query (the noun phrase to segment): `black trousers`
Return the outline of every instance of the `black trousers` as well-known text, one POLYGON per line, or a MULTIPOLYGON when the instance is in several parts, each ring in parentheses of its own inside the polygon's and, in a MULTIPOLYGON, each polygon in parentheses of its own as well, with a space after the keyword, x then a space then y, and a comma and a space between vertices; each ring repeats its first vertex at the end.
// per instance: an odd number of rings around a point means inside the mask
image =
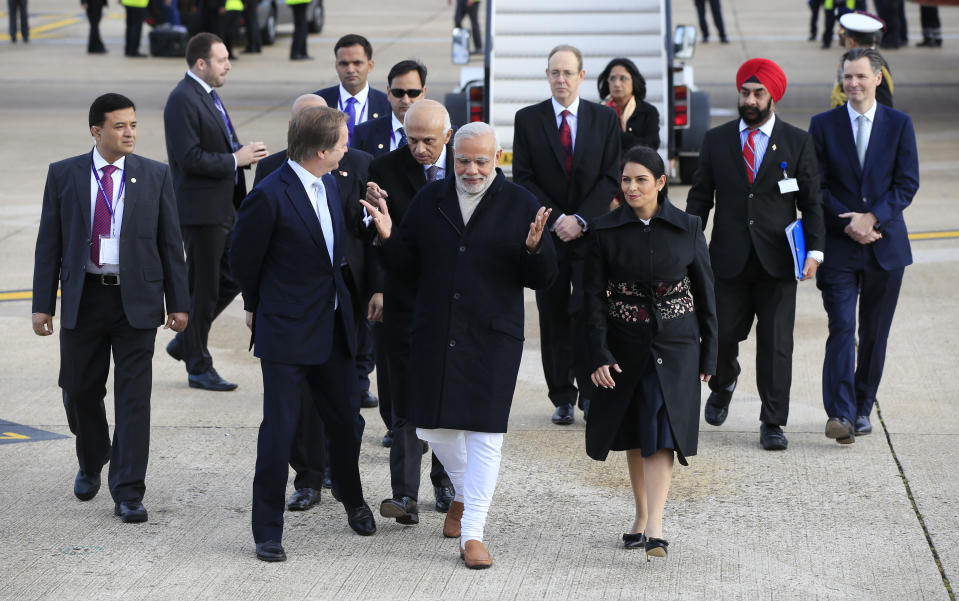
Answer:
POLYGON ((823 0, 809 0, 810 16, 810 31, 811 39, 815 39, 817 37, 818 29, 818 20, 820 9, 823 3, 823 0))
POLYGON ((926 30, 937 30, 941 28, 938 6, 920 5, 920 19, 921 27, 925 36, 926 30))
POLYGON ((886 30, 883 36, 880 46, 884 48, 895 48, 903 43, 905 34, 904 5, 903 0, 874 0, 877 16, 886 23, 886 30))
POLYGON ((219 24, 221 28, 220 35, 224 42, 230 57, 234 58, 234 49, 233 45, 235 37, 239 27, 240 19, 242 11, 227 11, 221 16, 219 24))
MULTIPOLYGON (((710 9, 712 13, 714 24, 721 38, 726 36, 726 32, 723 21, 722 10, 720 4, 720 0, 709 0, 710 9)), ((709 30, 706 19, 706 0, 695 0, 696 7, 701 31, 703 36, 703 41, 707 40, 709 36, 709 30)))
POLYGON ((382 421, 387 430, 392 429, 392 405, 391 382, 388 357, 388 345, 385 338, 385 328, 382 322, 372 323, 373 354, 374 353, 379 404, 378 409, 382 421))
POLYGON ((262 43, 261 36, 260 27, 258 23, 258 10, 257 12, 258 3, 254 2, 245 2, 243 14, 245 22, 246 42, 245 52, 260 52, 262 43))
POLYGON ((192 308, 187 329, 178 335, 182 343, 187 371, 192 374, 204 373, 214 365, 208 349, 208 338, 212 322, 233 300, 239 292, 239 286, 232 276, 229 260, 232 226, 222 225, 182 225, 181 229, 186 253, 192 308))
POLYGON ((591 398, 593 385, 589 377, 585 352, 587 339, 584 313, 583 276, 584 260, 574 254, 568 243, 561 242, 556 239, 559 273, 555 281, 549 288, 536 291, 536 302, 539 314, 542 362, 550 400, 556 406, 567 404, 577 404, 577 396, 582 407, 582 400, 591 398))
POLYGON ((125 6, 126 14, 125 55, 130 56, 138 54, 142 35, 142 26, 146 16, 146 8, 125 6))
POLYGON ((256 464, 253 485, 252 528, 255 542, 282 541, 285 494, 292 441, 301 413, 301 405, 304 401, 304 387, 325 425, 325 433, 330 441, 330 464, 337 491, 345 507, 350 508, 364 504, 358 464, 361 436, 356 424, 363 422, 352 400, 356 398, 353 374, 353 357, 349 351, 340 317, 337 313, 330 358, 322 365, 290 365, 261 359, 264 389, 263 420, 259 429, 256 464))
POLYGON ((105 49, 100 33, 99 26, 102 16, 102 12, 104 4, 104 0, 88 0, 86 11, 90 25, 87 49, 88 52, 97 52, 105 49))
POLYGON ((120 286, 105 286, 89 276, 83 287, 76 328, 62 328, 60 334, 61 365, 59 381, 71 430, 76 436, 76 451, 80 469, 90 474, 99 474, 106 461, 110 463, 108 479, 111 496, 117 502, 142 499, 145 491, 144 481, 148 462, 150 427, 150 403, 152 387, 152 362, 156 329, 138 329, 131 326, 124 315, 120 286), (111 446, 104 401, 112 351, 114 362, 114 386, 115 428, 111 446))
POLYGON ((454 26, 458 28, 462 28, 462 22, 465 16, 469 16, 471 27, 471 36, 474 42, 474 46, 477 51, 482 49, 483 41, 479 18, 479 12, 480 2, 475 2, 471 5, 468 5, 468 0, 457 0, 454 18, 454 26))
POLYGON ((739 343, 747 338, 755 317, 757 323, 756 332, 756 367, 757 387, 762 402, 760 420, 764 423, 783 426, 787 423, 791 382, 793 339, 797 282, 792 279, 786 280, 774 278, 763 269, 756 254, 752 251, 743 272, 735 278, 717 278, 715 283, 718 325, 718 350, 717 373, 708 384, 713 391, 719 391, 730 386, 742 371, 738 361, 739 343))
POLYGON ((17 14, 19 11, 19 25, 20 35, 24 41, 29 41, 29 30, 27 4, 27 0, 8 0, 9 32, 11 41, 16 41, 17 37, 17 14))
POLYGON ((308 3, 302 3, 298 4, 290 5, 293 15, 294 25, 294 29, 290 53, 291 57, 307 55, 307 15, 308 3))

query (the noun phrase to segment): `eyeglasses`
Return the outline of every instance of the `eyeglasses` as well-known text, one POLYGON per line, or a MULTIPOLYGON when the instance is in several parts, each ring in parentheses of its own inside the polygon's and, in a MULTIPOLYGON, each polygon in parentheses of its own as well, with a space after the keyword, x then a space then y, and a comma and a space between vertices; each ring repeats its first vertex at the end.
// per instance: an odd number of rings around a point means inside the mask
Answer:
POLYGON ((397 98, 401 98, 404 96, 409 96, 409 98, 416 98, 420 96, 423 91, 422 89, 411 89, 391 88, 390 92, 393 96, 397 98))

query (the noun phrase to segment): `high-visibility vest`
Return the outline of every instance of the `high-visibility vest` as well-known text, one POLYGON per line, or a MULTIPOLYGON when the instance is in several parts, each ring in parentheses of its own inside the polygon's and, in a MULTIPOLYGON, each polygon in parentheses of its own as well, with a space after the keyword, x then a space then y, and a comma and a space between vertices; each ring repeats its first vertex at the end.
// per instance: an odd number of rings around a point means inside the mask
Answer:
POLYGON ((125 6, 145 8, 149 5, 149 0, 121 0, 121 4, 125 6))
POLYGON ((312 0, 285 0, 286 4, 288 5, 305 4, 310 2, 312 0))
POLYGON ((226 0, 225 7, 225 11, 241 11, 245 8, 242 0, 226 0))

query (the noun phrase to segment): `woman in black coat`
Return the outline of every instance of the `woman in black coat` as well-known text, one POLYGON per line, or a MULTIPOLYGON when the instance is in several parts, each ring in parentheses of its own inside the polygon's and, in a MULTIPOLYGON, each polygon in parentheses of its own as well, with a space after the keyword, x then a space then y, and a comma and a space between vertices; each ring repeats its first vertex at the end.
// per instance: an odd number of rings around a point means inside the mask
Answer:
POLYGON ((663 161, 655 150, 638 146, 625 154, 621 183, 625 204, 591 223, 591 243, 585 271, 592 379, 596 387, 586 428, 587 453, 595 460, 604 460, 610 450, 625 450, 637 509, 631 531, 622 536, 626 548, 644 547, 648 556, 665 556, 668 543, 663 537, 662 515, 671 479, 674 454, 684 466, 687 457, 696 454, 700 411, 700 381, 707 382, 716 369, 717 323, 712 274, 706 243, 698 218, 675 208, 666 197, 666 179, 663 161))
POLYGON ((623 153, 638 145, 658 149, 660 145, 660 128, 658 111, 653 105, 645 102, 646 90, 646 83, 635 64, 628 58, 613 58, 597 79, 599 95, 604 104, 616 110, 620 119, 621 141, 623 153))

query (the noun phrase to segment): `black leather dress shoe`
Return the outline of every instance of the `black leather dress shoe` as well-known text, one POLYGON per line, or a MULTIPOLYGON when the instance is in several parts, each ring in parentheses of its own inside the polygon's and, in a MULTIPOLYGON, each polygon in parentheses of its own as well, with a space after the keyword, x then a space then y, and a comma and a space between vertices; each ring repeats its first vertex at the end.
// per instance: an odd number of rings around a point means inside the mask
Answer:
POLYGON ((648 562, 650 557, 667 557, 667 548, 669 544, 665 539, 649 537, 646 541, 644 547, 646 552, 647 560, 648 562))
POLYGON ((301 488, 294 491, 288 501, 287 508, 291 511, 304 511, 320 503, 321 497, 321 491, 313 488, 301 488))
POLYGON ((855 436, 861 436, 870 434, 872 432, 872 428, 869 416, 857 416, 856 419, 854 428, 855 436))
POLYGON ((376 531, 376 527, 372 511, 366 503, 361 504, 363 505, 347 509, 348 524, 358 535, 367 536, 373 535, 376 531))
POLYGON ((737 380, 734 380, 728 387, 718 392, 711 392, 706 403, 704 413, 705 421, 709 424, 715 426, 722 426, 728 415, 728 408, 732 398, 733 393, 736 387, 737 380))
POLYGON ((180 361, 184 359, 182 339, 178 336, 174 336, 174 338, 167 344, 166 349, 168 355, 175 360, 180 361))
POLYGON ((622 537, 624 548, 629 549, 644 548, 647 540, 644 533, 624 533, 622 537))
POLYGON ((276 541, 264 541, 266 542, 256 544, 256 555, 259 560, 270 562, 276 562, 285 561, 287 558, 285 552, 281 543, 276 541))
POLYGON ((786 450, 788 443, 782 428, 778 425, 762 423, 760 430, 760 440, 762 447, 766 450, 786 450))
POLYGON ((74 493, 77 498, 82 501, 87 501, 93 499, 97 494, 100 488, 101 482, 100 475, 87 474, 81 468, 76 475, 74 486, 74 493))
POLYGON ((407 496, 401 496, 403 497, 386 499, 381 502, 380 509, 380 514, 384 517, 395 519, 398 523, 406 525, 414 525, 419 523, 417 501, 407 496))
POLYGON ((231 391, 237 388, 237 384, 224 380, 216 371, 212 366, 207 371, 200 374, 188 374, 189 387, 194 388, 198 388, 213 391, 231 391))
POLYGON ((123 523, 139 523, 146 522, 148 518, 147 511, 141 501, 136 500, 132 501, 123 501, 115 504, 115 515, 120 516, 123 523))
POLYGON ((454 491, 452 486, 434 486, 435 506, 436 511, 443 513, 447 513, 454 498, 454 491))
POLYGON ((147 56, 148 55, 138 52, 134 52, 130 53, 125 53, 125 56, 131 58, 146 58, 147 56))
POLYGON ((313 57, 305 54, 292 54, 289 60, 296 61, 313 60, 313 57))
POLYGON ((551 418, 553 424, 560 425, 570 425, 574 423, 574 413, 572 404, 566 404, 564 405, 557 406, 551 418))
POLYGON ((361 394, 360 404, 362 408, 373 408, 378 406, 379 404, 378 398, 368 391, 366 391, 361 394))
POLYGON ((101 48, 90 49, 88 50, 88 54, 107 54, 108 50, 104 47, 99 47, 101 48))
POLYGON ((853 425, 846 417, 832 417, 828 419, 825 428, 825 434, 827 438, 834 439, 840 444, 850 444, 855 442, 856 433, 853 425))
POLYGON ((583 415, 584 421, 588 421, 588 416, 590 404, 590 399, 586 398, 581 398, 579 401, 579 408, 583 411, 583 415))
POLYGON ((382 447, 390 448, 392 446, 394 439, 393 431, 388 429, 386 433, 381 440, 382 447))

